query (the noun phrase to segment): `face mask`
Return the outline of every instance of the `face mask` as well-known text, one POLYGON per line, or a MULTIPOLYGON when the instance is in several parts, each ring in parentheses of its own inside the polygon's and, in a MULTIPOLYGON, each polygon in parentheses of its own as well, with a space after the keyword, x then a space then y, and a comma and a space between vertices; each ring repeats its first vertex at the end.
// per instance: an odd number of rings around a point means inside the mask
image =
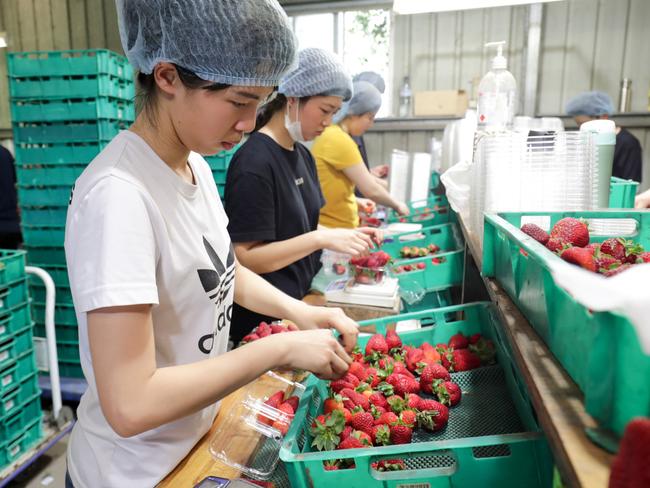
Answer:
POLYGON ((289 108, 287 105, 287 109, 285 112, 284 121, 285 127, 293 141, 298 142, 304 143, 305 141, 302 131, 301 123, 299 117, 299 101, 296 104, 296 120, 292 122, 289 116, 289 108))

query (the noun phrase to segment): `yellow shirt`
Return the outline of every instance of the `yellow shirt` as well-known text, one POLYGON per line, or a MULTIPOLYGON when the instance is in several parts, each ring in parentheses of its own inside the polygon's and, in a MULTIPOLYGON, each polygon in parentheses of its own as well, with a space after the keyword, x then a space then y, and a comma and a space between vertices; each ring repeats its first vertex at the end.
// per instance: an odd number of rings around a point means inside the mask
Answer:
POLYGON ((359 224, 357 204, 354 192, 355 184, 344 174, 343 169, 364 163, 357 145, 351 137, 341 129, 340 125, 330 125, 315 141, 311 150, 316 162, 319 180, 326 203, 320 210, 319 224, 332 228, 356 228, 359 224))

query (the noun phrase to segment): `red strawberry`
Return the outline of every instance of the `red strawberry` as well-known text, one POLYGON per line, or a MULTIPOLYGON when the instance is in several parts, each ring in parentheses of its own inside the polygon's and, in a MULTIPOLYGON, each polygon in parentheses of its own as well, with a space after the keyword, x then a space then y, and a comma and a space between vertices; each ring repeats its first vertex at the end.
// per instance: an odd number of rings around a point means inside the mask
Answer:
POLYGON ((350 410, 346 408, 344 408, 341 410, 344 416, 344 418, 345 424, 349 424, 351 421, 352 415, 350 410))
POLYGON ((278 408, 278 410, 284 413, 291 418, 292 417, 293 417, 295 413, 295 408, 294 410, 292 403, 286 402, 281 404, 278 408))
POLYGON ((460 402, 461 396, 461 391, 459 386, 455 383, 448 381, 443 382, 438 379, 438 383, 434 385, 433 389, 437 395, 440 402, 441 403, 448 406, 454 406, 460 402))
POLYGON ((375 353, 387 354, 389 350, 388 345, 385 338, 382 334, 374 334, 368 341, 366 345, 365 351, 366 355, 370 356, 375 353))
POLYGON ((600 247, 600 243, 590 243, 584 248, 590 250, 590 253, 591 251, 594 256, 598 250, 599 252, 600 247))
POLYGON ((433 365, 427 366, 424 368, 420 377, 420 383, 421 391, 428 393, 432 393, 432 385, 434 381, 439 380, 450 381, 451 379, 450 375, 447 369, 438 363, 433 365))
POLYGON ((403 265, 402 268, 403 271, 408 272, 412 271, 412 269, 413 269, 411 265, 403 265))
POLYGON ((382 414, 378 417, 378 418, 374 420, 374 424, 377 425, 391 425, 395 423, 399 420, 399 417, 393 412, 386 412, 382 414))
POLYGON ((565 250, 561 252, 561 258, 568 262, 581 266, 583 268, 593 272, 597 271, 596 261, 590 251, 579 247, 573 247, 565 250))
POLYGON ((423 361, 425 360, 430 363, 437 362, 441 361, 440 353, 429 343, 425 342, 419 347, 423 352, 423 361))
POLYGON ((412 428, 411 428, 403 423, 398 423, 390 427, 390 437, 392 444, 407 444, 411 442, 412 436, 412 428))
POLYGON ((433 254, 440 251, 440 247, 434 244, 429 244, 428 246, 428 250, 430 254, 433 254))
POLYGON ((361 381, 366 381, 368 374, 364 365, 359 362, 352 362, 350 365, 347 373, 355 376, 361 381))
POLYGON ((376 406, 371 404, 370 408, 370 412, 373 416, 376 419, 380 417, 389 410, 390 407, 385 408, 381 406, 376 406))
POLYGON ((397 395, 394 395, 386 399, 392 411, 397 414, 401 413, 406 407, 407 409, 407 404, 405 400, 401 397, 397 395))
POLYGON ((400 361, 395 361, 392 366, 393 366, 392 374, 399 374, 414 378, 414 376, 405 365, 405 364, 400 361))
POLYGON ((277 391, 277 392, 270 396, 264 403, 274 408, 276 408, 282 403, 283 403, 284 396, 284 392, 282 391, 277 391))
POLYGON ((388 404, 386 399, 384 395, 379 392, 375 392, 369 396, 368 399, 369 403, 378 407, 387 408, 388 408, 388 404))
POLYGON ((345 274, 346 270, 346 268, 344 265, 340 264, 334 264, 333 267, 334 272, 338 275, 342 275, 345 274))
POLYGON ((442 263, 445 262, 445 258, 443 257, 436 257, 432 259, 431 262, 433 265, 437 265, 442 263))
POLYGON ((368 382, 369 380, 371 388, 375 388, 381 381, 381 379, 379 375, 377 370, 373 367, 369 367, 365 370, 368 374, 368 376, 365 381, 368 382))
POLYGON ((469 346, 469 342, 467 337, 461 332, 459 332, 451 337, 448 343, 449 347, 456 349, 464 349, 469 346))
POLYGON ((404 396, 407 403, 407 407, 411 409, 415 409, 416 410, 420 408, 420 404, 422 400, 422 398, 416 394, 412 393, 410 393, 404 396))
POLYGON ((471 335, 469 339, 470 345, 476 344, 482 337, 483 336, 479 333, 478 333, 471 335))
POLYGON ((339 410, 335 410, 331 414, 318 416, 311 425, 311 434, 313 438, 312 444, 318 451, 327 450, 332 450, 339 444, 341 440, 339 436, 344 429, 345 425, 344 416, 339 410))
POLYGON ((254 341, 260 339, 259 335, 258 335, 254 333, 250 333, 243 337, 241 342, 243 344, 254 341))
POLYGON ((639 257, 643 263, 647 263, 650 262, 650 252, 644 252, 640 254, 639 257))
POLYGON ((423 262, 419 262, 416 264, 416 268, 422 270, 426 268, 426 264, 423 262))
POLYGON ((288 331, 289 330, 285 327, 281 325, 277 324, 271 324, 270 326, 272 334, 283 333, 288 331))
POLYGON ((271 335, 272 331, 271 332, 271 327, 268 323, 264 322, 261 322, 258 326, 256 330, 257 335, 261 338, 271 335))
POLYGON ((418 414, 417 419, 418 426, 434 432, 442 429, 447 425, 449 416, 449 411, 446 406, 434 400, 426 400, 420 413, 418 414))
POLYGON ((604 254, 608 255, 618 260, 623 260, 626 256, 626 240, 619 238, 611 238, 606 240, 601 244, 600 248, 600 252, 604 254))
POLYGON ((412 428, 415 424, 416 420, 416 414, 415 410, 407 409, 402 411, 400 415, 400 419, 403 423, 412 428))
POLYGON ((558 253, 565 249, 566 247, 570 247, 565 244, 560 238, 552 238, 554 237, 550 238, 546 245, 547 249, 548 249, 553 252, 558 253))
POLYGON ((340 469, 339 464, 339 460, 326 460, 324 461, 323 462, 323 466, 324 470, 329 471, 339 470, 340 469))
POLYGON ((374 419, 371 413, 367 412, 357 412, 352 415, 351 424, 354 429, 368 433, 372 432, 372 428, 374 424, 374 419))
POLYGON ((293 409, 294 413, 298 410, 299 401, 298 397, 294 395, 286 399, 285 403, 289 404, 293 409))
POLYGON ((409 377, 405 375, 397 374, 392 374, 387 378, 387 382, 392 385, 396 394, 402 396, 408 393, 418 393, 420 390, 420 384, 416 379, 409 377))
POLYGON ((278 419, 278 420, 274 421, 272 425, 273 428, 279 431, 282 435, 286 435, 290 425, 287 421, 278 419))
POLYGON ((342 396, 337 394, 332 397, 325 400, 323 406, 323 410, 326 415, 334 410, 339 410, 343 411, 344 407, 342 396))
POLYGON ((381 472, 394 471, 398 471, 405 470, 406 466, 403 460, 399 459, 393 459, 391 460, 382 460, 375 462, 371 463, 372 468, 377 471, 381 472))
POLYGON ((402 341, 398 334, 397 334, 395 330, 389 329, 386 333, 386 342, 388 346, 389 350, 390 350, 402 347, 402 341))
POLYGON ((633 266, 627 263, 625 263, 620 266, 614 269, 609 270, 605 272, 604 271, 604 276, 607 277, 611 277, 617 275, 633 266))
POLYGON ((469 350, 477 356, 479 357, 481 364, 494 364, 496 361, 495 357, 496 355, 496 349, 494 343, 489 339, 483 338, 485 337, 480 337, 476 343, 470 345, 469 350))
POLYGON ((374 426, 373 427, 371 437, 373 445, 379 446, 380 445, 390 445, 390 430, 388 426, 384 424, 379 424, 374 426))
POLYGON ((373 442, 370 434, 362 431, 354 431, 352 435, 353 436, 357 437, 365 444, 363 445, 372 446, 373 442))
POLYGON ((413 348, 408 351, 406 355, 405 360, 407 368, 411 371, 416 371, 417 367, 417 363, 421 361, 424 357, 424 353, 421 349, 413 348))
POLYGON ((352 402, 353 405, 352 408, 355 406, 360 406, 363 410, 367 410, 370 408, 370 404, 366 396, 351 389, 346 388, 341 390, 341 394, 344 398, 344 402, 345 408, 350 408, 348 401, 352 402), (349 400, 346 402, 345 397, 349 400))
POLYGON ((545 245, 548 241, 550 237, 548 233, 540 227, 535 224, 527 223, 522 226, 520 230, 542 244, 545 245))
POLYGON ((629 422, 625 430, 618 453, 612 462, 609 484, 609 488, 646 488, 650 486, 650 444, 650 418, 636 418, 629 422))
POLYGON ((344 388, 353 389, 355 388, 355 385, 346 381, 342 379, 341 379, 330 382, 330 387, 333 392, 338 393, 344 389, 344 388))
POLYGON ((354 386, 355 388, 359 385, 361 381, 355 375, 348 373, 347 372, 343 378, 343 379, 354 386))
POLYGON ((601 255, 601 257, 596 259, 596 266, 598 271, 602 273, 611 269, 615 269, 622 264, 619 260, 607 255, 601 255))
POLYGON ((352 433, 354 429, 349 425, 346 425, 343 429, 340 434, 340 439, 341 441, 349 437, 352 433))
POLYGON ((365 444, 357 437, 351 436, 341 441, 337 448, 338 450, 349 449, 367 447, 367 444, 365 444))
POLYGON ((477 355, 468 349, 460 349, 458 350, 448 351, 443 357, 443 366, 447 369, 452 372, 469 371, 467 370, 475 369, 481 366, 481 360, 477 355))
POLYGON ((567 217, 557 222, 551 230, 550 236, 551 238, 556 237, 561 239, 565 243, 578 247, 586 247, 589 243, 589 231, 585 222, 571 217, 567 217))

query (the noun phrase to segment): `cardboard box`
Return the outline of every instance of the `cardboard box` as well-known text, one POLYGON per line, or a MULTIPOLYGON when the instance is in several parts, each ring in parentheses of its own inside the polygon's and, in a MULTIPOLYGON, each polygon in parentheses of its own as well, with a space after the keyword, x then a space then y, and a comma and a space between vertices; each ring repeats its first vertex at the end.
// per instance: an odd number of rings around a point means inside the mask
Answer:
POLYGON ((468 106, 468 96, 464 90, 439 90, 433 91, 416 92, 414 99, 414 116, 439 116, 460 117, 464 116, 468 106))

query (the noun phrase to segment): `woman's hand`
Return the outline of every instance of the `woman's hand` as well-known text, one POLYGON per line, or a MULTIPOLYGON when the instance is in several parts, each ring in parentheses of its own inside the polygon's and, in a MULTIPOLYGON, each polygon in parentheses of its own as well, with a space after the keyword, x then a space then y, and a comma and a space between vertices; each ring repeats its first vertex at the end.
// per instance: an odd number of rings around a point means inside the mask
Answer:
POLYGON ((399 201, 395 209, 395 210, 399 215, 406 216, 410 214, 410 210, 408 206, 404 203, 399 201))
POLYGON ((318 329, 333 329, 339 332, 342 343, 347 352, 351 352, 356 344, 359 333, 357 323, 348 317, 340 308, 311 306, 302 302, 292 309, 292 317, 288 318, 297 325, 301 330, 318 329))
POLYGON ((646 190, 646 191, 636 196, 635 201, 635 208, 640 209, 650 208, 650 190, 646 190))
POLYGON ((383 241, 383 232, 381 229, 369 227, 360 227, 356 230, 369 236, 373 242, 377 245, 381 245, 383 241))
POLYGON ((383 178, 387 176, 388 174, 389 169, 388 165, 384 164, 384 165, 377 166, 370 169, 370 172, 375 176, 379 178, 383 178))
POLYGON ((338 229, 322 229, 318 231, 321 243, 320 248, 351 255, 356 256, 366 253, 370 248, 374 246, 370 236, 355 229, 338 229))
POLYGON ((374 213, 376 209, 376 205, 374 201, 364 198, 360 197, 356 197, 357 204, 358 208, 358 211, 370 215, 374 213))

